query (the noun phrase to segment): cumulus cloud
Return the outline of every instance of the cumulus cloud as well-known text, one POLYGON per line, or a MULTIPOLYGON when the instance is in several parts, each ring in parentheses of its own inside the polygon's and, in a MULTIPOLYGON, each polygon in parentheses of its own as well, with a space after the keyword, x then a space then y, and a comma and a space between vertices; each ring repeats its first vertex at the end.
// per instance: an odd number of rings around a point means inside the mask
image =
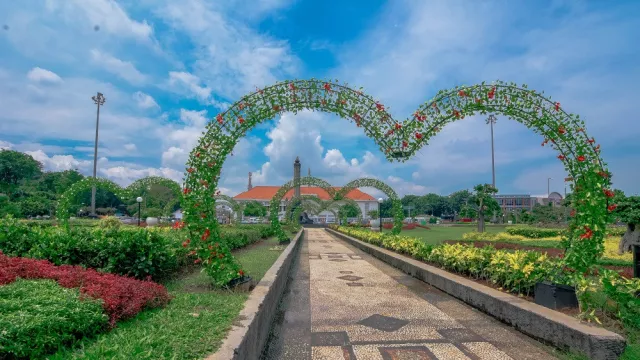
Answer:
POLYGON ((36 67, 32 69, 27 73, 27 78, 31 81, 35 82, 48 83, 59 83, 63 81, 60 76, 53 72, 39 67, 36 67))

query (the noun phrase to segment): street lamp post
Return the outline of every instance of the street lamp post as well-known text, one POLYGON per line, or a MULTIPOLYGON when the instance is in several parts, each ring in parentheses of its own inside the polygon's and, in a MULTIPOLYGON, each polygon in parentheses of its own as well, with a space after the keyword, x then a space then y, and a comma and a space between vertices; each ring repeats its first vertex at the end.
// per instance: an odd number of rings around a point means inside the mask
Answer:
POLYGON ((137 197, 136 200, 139 206, 138 213, 138 226, 140 226, 141 212, 141 204, 143 200, 143 198, 141 197, 137 197))
MULTIPOLYGON (((98 92, 97 95, 92 97, 92 99, 97 106, 96 129, 95 140, 94 153, 93 176, 94 180, 96 178, 97 162, 98 140, 99 124, 100 106, 104 104, 106 100, 102 93, 98 92)), ((95 217, 95 207, 96 191, 96 187, 94 186, 92 187, 91 206, 91 214, 95 217)))
POLYGON ((382 234, 382 230, 381 213, 381 204, 382 204, 384 200, 381 198, 378 199, 379 207, 378 211, 379 217, 379 230, 382 234))
POLYGON ((494 136, 493 125, 496 123, 497 119, 492 113, 487 119, 485 123, 490 124, 491 132, 491 140, 492 162, 492 184, 494 188, 496 187, 495 172, 495 167, 494 146, 494 136))
POLYGON ((548 201, 550 197, 550 180, 554 179, 550 177, 548 177, 548 187, 547 197, 548 201))

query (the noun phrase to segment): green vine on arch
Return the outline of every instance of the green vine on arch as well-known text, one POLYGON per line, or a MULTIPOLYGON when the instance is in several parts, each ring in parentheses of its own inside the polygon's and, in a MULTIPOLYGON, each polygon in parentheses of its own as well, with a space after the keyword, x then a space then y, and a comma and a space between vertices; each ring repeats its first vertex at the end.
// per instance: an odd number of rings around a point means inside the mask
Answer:
POLYGON ((392 202, 392 212, 394 220, 392 234, 400 234, 402 227, 402 222, 404 215, 401 202, 396 192, 388 185, 378 179, 370 178, 360 178, 350 182, 340 189, 336 194, 335 199, 338 200, 345 198, 348 193, 355 189, 363 187, 368 187, 375 188, 381 191, 386 195, 387 195, 392 202))
MULTIPOLYGON (((94 187, 103 189, 113 193, 122 201, 132 199, 143 190, 148 188, 152 185, 158 185, 167 187, 177 195, 178 202, 182 197, 181 187, 175 181, 164 178, 152 176, 139 179, 134 182, 125 188, 107 179, 88 177, 81 180, 75 183, 64 192, 60 199, 56 214, 57 218, 68 224, 68 220, 70 216, 70 209, 78 195, 83 192, 90 190, 94 187)), ((170 201, 164 209, 165 212, 170 211, 176 202, 170 201)))
POLYGON ((301 206, 304 206, 308 204, 314 204, 318 208, 313 208, 307 207, 304 209, 318 211, 324 205, 322 200, 315 196, 309 195, 302 195, 299 197, 293 197, 287 206, 286 211, 285 219, 289 220, 290 219, 295 219, 294 214, 294 210, 301 206))
POLYGON ((152 185, 156 185, 165 187, 172 191, 176 197, 167 203, 163 209, 164 216, 169 216, 174 206, 182 200, 182 188, 178 183, 170 179, 156 176, 149 176, 137 180, 130 184, 126 189, 132 194, 141 194, 145 189, 149 190, 152 185))
POLYGON ((56 213, 56 217, 66 225, 68 225, 68 221, 70 217, 70 210, 74 202, 80 194, 95 187, 103 189, 112 193, 122 201, 130 199, 133 197, 128 189, 123 188, 117 184, 107 179, 99 178, 87 177, 73 184, 61 195, 56 213))
POLYGON ((242 212, 244 208, 243 204, 240 203, 235 200, 231 197, 226 195, 219 194, 214 196, 217 200, 225 202, 229 204, 236 216, 234 223, 238 223, 242 217, 242 212))
POLYGON ((321 111, 335 114, 354 123, 373 139, 389 161, 406 161, 447 123, 478 113, 494 112, 510 116, 544 136, 544 145, 549 143, 560 152, 560 158, 575 181, 574 187, 576 216, 566 243, 568 249, 566 257, 567 265, 581 271, 593 264, 602 252, 606 221, 613 206, 607 203, 613 193, 610 189, 610 175, 598 154, 599 148, 584 130, 584 123, 576 116, 565 113, 559 103, 526 88, 501 82, 464 87, 439 92, 435 99, 424 104, 406 121, 396 121, 387 111, 385 106, 360 90, 356 90, 338 82, 311 79, 280 82, 246 95, 206 125, 206 131, 190 154, 185 183, 185 223, 193 237, 202 239, 191 243, 191 247, 217 285, 224 285, 241 275, 239 264, 220 241, 219 228, 215 214, 215 200, 212 196, 216 189, 224 162, 239 140, 252 128, 285 112, 296 113, 301 110, 321 111))
POLYGON ((286 193, 298 186, 304 185, 320 187, 328 193, 331 198, 335 195, 335 189, 327 182, 319 178, 308 176, 302 177, 299 180, 295 179, 288 182, 281 186, 272 199, 270 203, 270 210, 269 214, 273 231, 281 242, 288 240, 288 237, 282 229, 278 216, 281 202, 286 193))
POLYGON ((408 153, 413 153, 440 131, 445 124, 476 114, 500 114, 508 116, 543 136, 542 146, 548 146, 559 152, 558 158, 574 181, 572 185, 575 214, 569 233, 563 241, 567 250, 565 260, 568 266, 581 272, 592 266, 603 253, 606 225, 611 211, 615 210, 615 205, 608 202, 612 196, 610 174, 600 156, 600 147, 593 138, 588 136, 585 130, 585 123, 578 116, 565 112, 560 103, 529 89, 524 85, 520 87, 513 83, 496 82, 491 84, 484 83, 472 86, 463 86, 438 92, 434 99, 423 104, 413 115, 413 119, 404 123, 401 128, 404 139, 403 145, 408 153))

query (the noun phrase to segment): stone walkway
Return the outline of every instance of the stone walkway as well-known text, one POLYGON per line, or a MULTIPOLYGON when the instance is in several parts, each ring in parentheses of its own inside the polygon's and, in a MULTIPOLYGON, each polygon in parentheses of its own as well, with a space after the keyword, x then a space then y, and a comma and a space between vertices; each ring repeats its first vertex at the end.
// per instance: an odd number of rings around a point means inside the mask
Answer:
POLYGON ((304 360, 309 359, 363 360, 482 359, 544 360, 555 359, 549 348, 442 292, 397 270, 333 237, 323 229, 307 229, 307 236, 303 241, 299 259, 292 268, 288 286, 279 308, 274 327, 262 359, 304 360))

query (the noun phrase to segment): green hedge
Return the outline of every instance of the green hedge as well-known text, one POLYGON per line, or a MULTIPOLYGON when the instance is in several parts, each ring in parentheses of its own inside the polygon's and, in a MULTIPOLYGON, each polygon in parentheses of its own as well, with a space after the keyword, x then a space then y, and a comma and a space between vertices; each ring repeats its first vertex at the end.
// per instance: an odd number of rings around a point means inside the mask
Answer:
MULTIPOLYGON (((188 249, 181 245, 189 236, 187 230, 176 230, 168 228, 153 228, 123 227, 119 229, 87 228, 37 227, 28 225, 11 218, 0 220, 0 251, 9 256, 28 257, 48 260, 57 265, 66 264, 79 265, 121 275, 132 276, 139 279, 152 278, 158 280, 170 275, 187 263, 188 249)), ((240 248, 271 235, 267 225, 253 227, 221 227, 221 239, 232 249, 240 248)))
MULTIPOLYGON (((553 237, 558 236, 562 236, 565 230, 560 228, 542 228, 530 226, 511 226, 506 228, 506 232, 512 235, 518 235, 523 236, 534 239, 553 237)), ((626 230, 626 227, 616 226, 608 226, 607 229, 607 236, 623 236, 626 230)))
POLYGON ((54 280, 18 280, 10 284, 0 286, 0 358, 39 358, 46 354, 54 352, 66 345, 70 345, 81 338, 93 336, 105 330, 108 324, 108 317, 104 312, 100 301, 89 299, 80 300, 78 289, 66 289, 59 286, 54 280))

